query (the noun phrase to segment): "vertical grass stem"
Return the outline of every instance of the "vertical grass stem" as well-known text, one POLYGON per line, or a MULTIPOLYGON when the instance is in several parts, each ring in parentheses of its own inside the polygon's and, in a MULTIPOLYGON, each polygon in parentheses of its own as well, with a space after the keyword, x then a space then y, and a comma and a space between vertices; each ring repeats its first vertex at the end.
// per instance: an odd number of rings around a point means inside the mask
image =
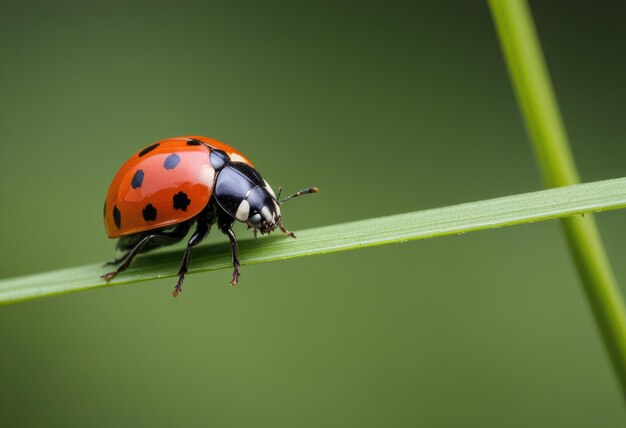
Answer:
MULTIPOLYGON (((580 182, 547 69, 526 0, 488 0, 518 101, 547 187, 565 186, 580 182)), ((626 311, 593 217, 589 215, 584 217, 570 217, 562 220, 566 237, 589 302, 623 391, 626 397, 626 311)))

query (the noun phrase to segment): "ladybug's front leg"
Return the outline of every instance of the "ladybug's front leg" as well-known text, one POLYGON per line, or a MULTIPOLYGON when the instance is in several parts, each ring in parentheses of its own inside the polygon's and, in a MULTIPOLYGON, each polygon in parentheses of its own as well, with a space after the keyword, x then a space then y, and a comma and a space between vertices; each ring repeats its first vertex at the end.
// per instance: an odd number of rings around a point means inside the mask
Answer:
POLYGON ((233 223, 232 219, 226 220, 221 215, 218 219, 218 225, 220 229, 224 234, 228 236, 231 244, 231 251, 233 266, 233 275, 232 279, 230 283, 232 286, 236 285, 240 276, 240 264, 238 254, 237 239, 235 234, 232 228, 233 223))
POLYGON ((293 232, 285 228, 282 224, 282 222, 279 222, 278 225, 283 234, 284 234, 293 238, 296 238, 296 234, 293 232))

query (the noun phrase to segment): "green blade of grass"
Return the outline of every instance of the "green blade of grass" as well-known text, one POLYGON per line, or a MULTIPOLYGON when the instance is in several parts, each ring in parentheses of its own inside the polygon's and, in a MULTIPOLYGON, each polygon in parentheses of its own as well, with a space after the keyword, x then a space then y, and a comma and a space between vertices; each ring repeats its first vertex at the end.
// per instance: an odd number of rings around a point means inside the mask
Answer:
MULTIPOLYGON (((528 5, 525 0, 490 0, 489 2, 515 90, 534 148, 547 187, 572 185, 579 181, 578 174, 565 131, 528 5)), ((572 217, 563 220, 563 225, 570 249, 592 310, 623 391, 626 396, 626 310, 592 215, 584 218, 572 217)))
MULTIPOLYGON (((626 207, 626 178, 620 178, 481 201, 341 224, 300 231, 296 240, 282 236, 263 237, 258 240, 249 239, 240 241, 240 257, 243 265, 368 247, 455 234, 552 219, 592 212, 626 207)), ((0 303, 7 303, 64 293, 175 276, 180 263, 182 250, 176 250, 138 257, 132 266, 108 284, 99 277, 110 269, 97 264, 8 279, 0 280, 0 303)), ((223 243, 196 247, 193 252, 191 273, 231 268, 229 244, 223 243)))

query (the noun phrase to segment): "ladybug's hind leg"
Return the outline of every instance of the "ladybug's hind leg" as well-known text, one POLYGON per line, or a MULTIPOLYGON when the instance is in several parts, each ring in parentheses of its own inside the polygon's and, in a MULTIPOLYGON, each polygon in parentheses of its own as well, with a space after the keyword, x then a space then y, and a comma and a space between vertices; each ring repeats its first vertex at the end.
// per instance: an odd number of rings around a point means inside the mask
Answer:
POLYGON ((103 265, 103 266, 107 266, 116 265, 120 263, 127 257, 128 253, 125 254, 119 257, 115 258, 111 260, 106 261, 103 265))
POLYGON ((118 274, 126 270, 134 258, 139 254, 161 246, 170 245, 179 241, 188 233, 190 226, 189 222, 179 224, 174 230, 167 232, 156 232, 144 236, 130 237, 124 241, 119 241, 122 245, 117 248, 124 249, 130 246, 132 241, 133 247, 123 256, 106 264, 115 264, 121 262, 117 269, 102 276, 107 282, 111 280, 118 274))

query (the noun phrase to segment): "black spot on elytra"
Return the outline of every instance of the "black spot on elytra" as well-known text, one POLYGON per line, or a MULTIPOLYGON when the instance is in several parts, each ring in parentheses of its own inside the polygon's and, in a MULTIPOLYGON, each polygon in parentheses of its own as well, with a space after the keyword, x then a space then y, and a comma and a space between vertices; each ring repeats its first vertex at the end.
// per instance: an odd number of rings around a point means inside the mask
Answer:
POLYGON ((113 212, 113 216, 114 222, 117 228, 119 229, 121 226, 121 214, 117 206, 114 206, 113 212))
POLYGON ((156 220, 157 212, 157 211, 153 206, 152 204, 148 204, 143 210, 143 218, 147 221, 152 221, 156 220))
POLYGON ((181 191, 182 192, 179 192, 173 196, 173 207, 178 210, 179 209, 185 212, 187 208, 191 202, 188 198, 187 194, 181 191))
POLYGON ((202 145, 203 143, 197 140, 193 139, 188 141, 187 140, 187 145, 192 146, 202 145))
POLYGON ((144 178, 144 174, 143 170, 137 170, 132 179, 131 185, 133 189, 135 189, 139 188, 142 184, 144 178))
POLYGON ((157 148, 160 144, 161 143, 155 143, 145 148, 140 152, 138 156, 141 157, 153 150, 157 148))
POLYGON ((165 169, 166 169, 170 170, 174 168, 178 165, 180 161, 180 157, 176 154, 170 154, 165 160, 163 165, 165 169))

